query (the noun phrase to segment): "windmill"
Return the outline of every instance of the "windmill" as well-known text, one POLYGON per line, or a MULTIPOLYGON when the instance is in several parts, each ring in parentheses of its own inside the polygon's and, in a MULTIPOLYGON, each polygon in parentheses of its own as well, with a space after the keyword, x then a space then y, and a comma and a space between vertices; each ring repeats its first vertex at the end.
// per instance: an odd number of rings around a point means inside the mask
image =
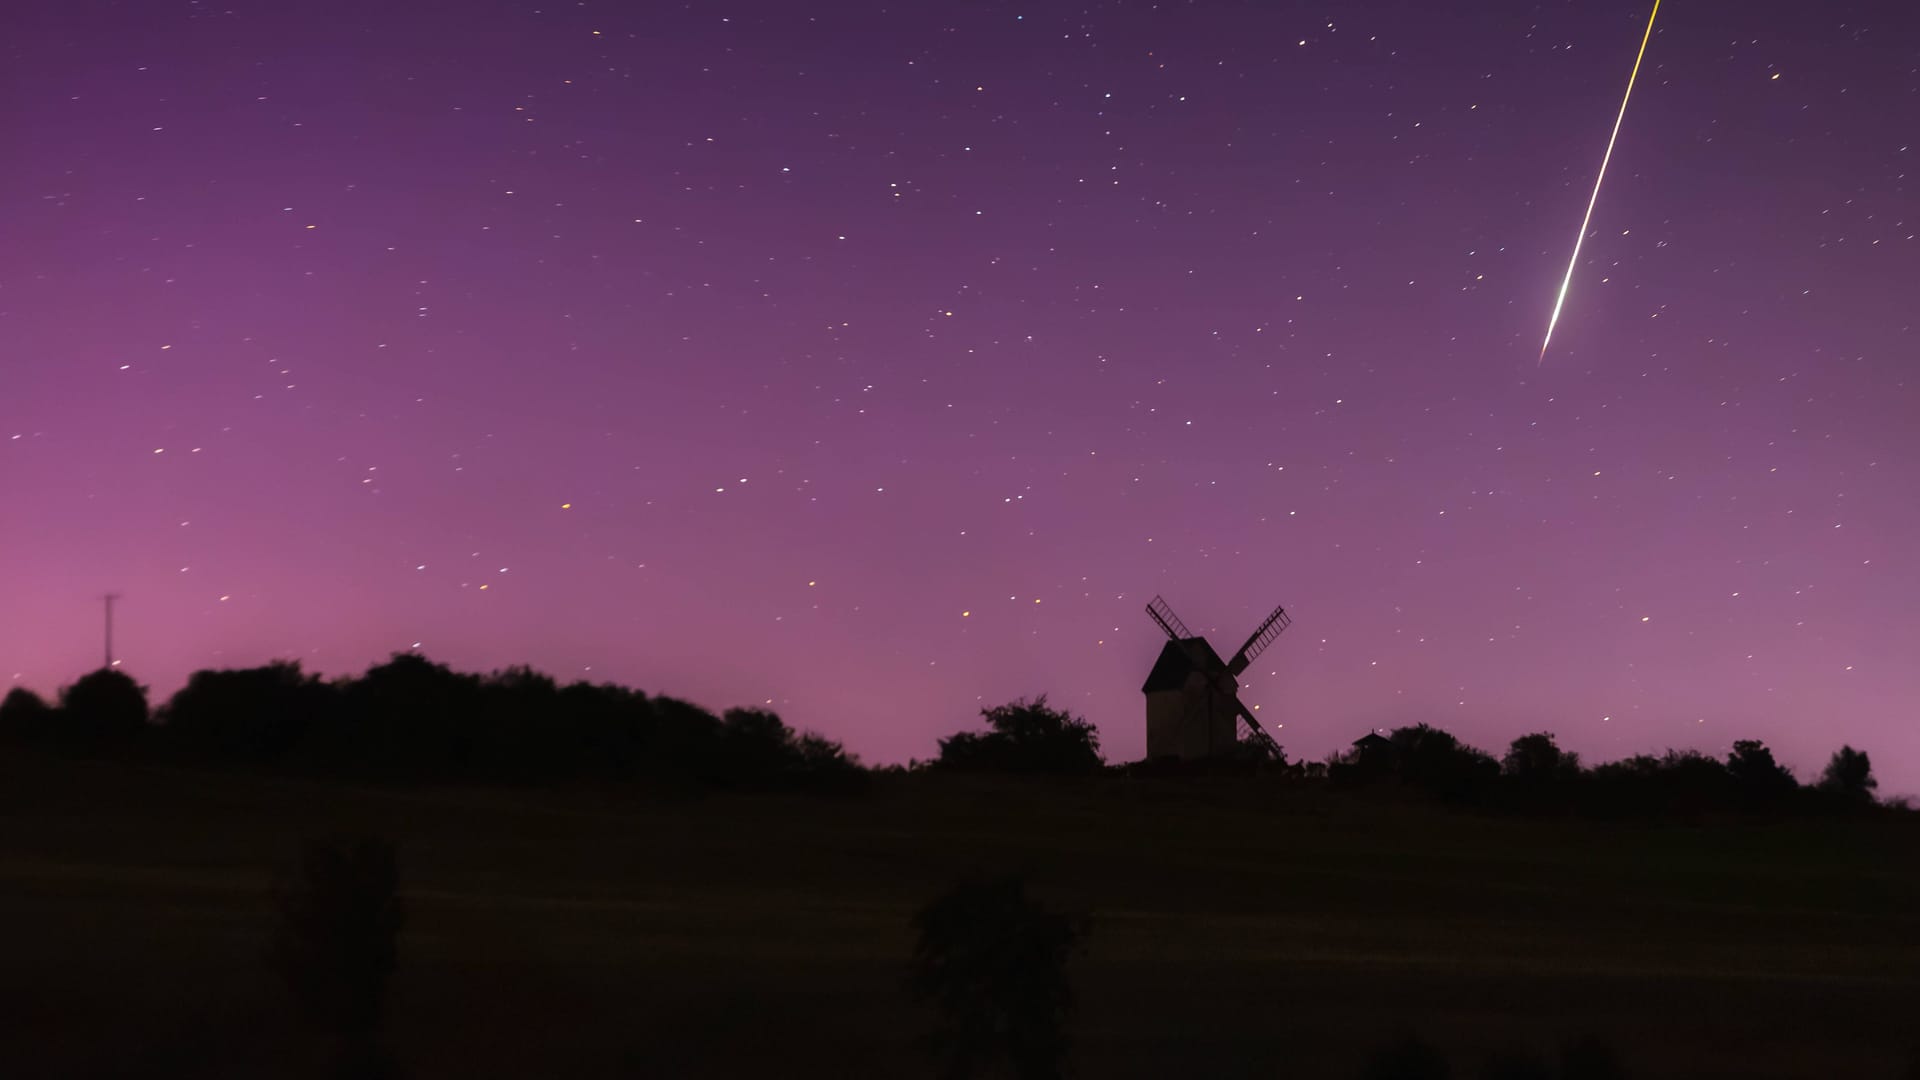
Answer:
POLYGON ((1237 696, 1237 678, 1292 622, 1283 607, 1276 607, 1230 659, 1224 661, 1205 638, 1192 634, 1158 595, 1145 610, 1170 639, 1163 648, 1142 689, 1146 697, 1148 757, 1204 758, 1232 752, 1236 746, 1236 720, 1243 720, 1249 731, 1248 741, 1278 760, 1281 750, 1237 696))

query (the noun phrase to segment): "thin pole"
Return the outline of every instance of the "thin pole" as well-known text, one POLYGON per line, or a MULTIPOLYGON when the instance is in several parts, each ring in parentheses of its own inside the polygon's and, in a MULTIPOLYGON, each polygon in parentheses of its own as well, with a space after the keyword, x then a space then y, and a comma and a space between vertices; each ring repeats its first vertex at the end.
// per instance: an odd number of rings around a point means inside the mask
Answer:
POLYGON ((118 598, 117 594, 106 594, 105 598, 105 667, 110 669, 114 666, 113 627, 114 601, 118 598))

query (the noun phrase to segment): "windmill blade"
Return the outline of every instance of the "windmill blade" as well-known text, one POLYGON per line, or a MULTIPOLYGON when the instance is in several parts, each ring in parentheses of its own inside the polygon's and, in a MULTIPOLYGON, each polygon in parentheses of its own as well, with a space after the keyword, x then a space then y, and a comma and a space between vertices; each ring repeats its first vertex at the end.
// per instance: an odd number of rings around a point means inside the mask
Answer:
POLYGON ((1228 671, 1236 676, 1246 669, 1291 623, 1291 619, 1280 605, 1269 615, 1246 641, 1228 664, 1228 671))
POLYGON ((1284 763, 1284 753, 1275 739, 1258 722, 1249 709, 1234 696, 1233 701, 1238 716, 1248 727, 1252 741, 1261 747, 1271 760, 1284 763))
POLYGON ((1277 762, 1284 762, 1284 752, 1272 735, 1265 730, 1251 711, 1237 696, 1237 682, 1230 676, 1222 674, 1212 680, 1216 692, 1230 702, 1237 716, 1247 727, 1251 741, 1260 746, 1270 759, 1277 762))
POLYGON ((1193 636, 1162 597, 1156 595, 1146 608, 1147 613, 1158 624, 1171 640, 1180 641, 1193 636))

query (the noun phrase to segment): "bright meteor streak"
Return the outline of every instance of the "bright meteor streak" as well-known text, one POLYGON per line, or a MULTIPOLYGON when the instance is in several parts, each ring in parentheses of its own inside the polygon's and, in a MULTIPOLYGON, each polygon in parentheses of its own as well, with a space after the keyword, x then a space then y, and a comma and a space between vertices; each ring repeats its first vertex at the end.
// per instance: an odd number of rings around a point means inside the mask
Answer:
POLYGON ((1603 179, 1615 145, 1659 8, 1659 0, 1655 0, 1623 98, 1576 241, 1569 264, 1555 303, 1537 363, 1542 363, 1566 298, 1584 239, 1587 232, 1603 179))

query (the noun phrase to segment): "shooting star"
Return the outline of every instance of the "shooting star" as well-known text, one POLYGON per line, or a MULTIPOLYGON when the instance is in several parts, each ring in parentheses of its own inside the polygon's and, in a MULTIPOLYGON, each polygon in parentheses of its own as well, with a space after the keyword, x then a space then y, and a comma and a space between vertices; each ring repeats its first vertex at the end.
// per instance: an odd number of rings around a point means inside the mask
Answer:
POLYGON ((1543 363, 1546 352, 1566 298, 1582 244, 1586 235, 1604 176, 1613 151, 1659 9, 1659 0, 1655 0, 1629 80, 1594 186, 1573 250, 1573 254, 1554 305, 1537 364, 1543 363))

